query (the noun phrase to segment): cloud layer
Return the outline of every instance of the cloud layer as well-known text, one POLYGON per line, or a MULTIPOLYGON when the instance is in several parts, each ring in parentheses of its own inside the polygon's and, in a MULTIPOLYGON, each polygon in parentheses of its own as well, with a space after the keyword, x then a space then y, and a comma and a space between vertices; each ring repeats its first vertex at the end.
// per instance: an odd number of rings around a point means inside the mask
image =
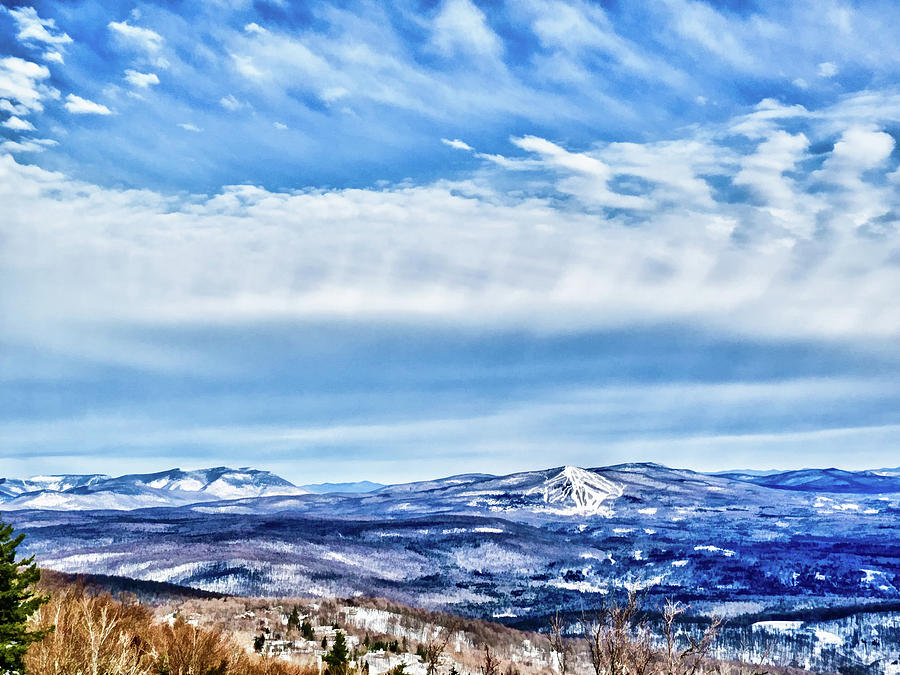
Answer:
MULTIPOLYGON (((484 155, 460 140, 451 142, 455 150, 481 157, 482 166, 466 179, 368 189, 272 191, 250 185, 230 186, 210 197, 172 197, 150 191, 122 191, 95 186, 5 158, 2 163, 4 201, 10 214, 4 223, 5 259, 15 271, 8 279, 23 291, 7 301, 35 308, 28 312, 87 321, 227 321, 363 317, 534 329, 547 331, 686 321, 723 331, 773 337, 894 338, 900 331, 900 311, 891 300, 900 283, 897 174, 893 138, 880 127, 900 105, 897 94, 864 95, 815 112, 764 101, 748 114, 679 138, 649 143, 604 143, 582 153, 536 136, 513 137, 509 155, 484 155), (509 181, 521 185, 515 194, 503 189, 509 181)), ((69 94, 70 112, 109 114, 105 107, 69 94)))

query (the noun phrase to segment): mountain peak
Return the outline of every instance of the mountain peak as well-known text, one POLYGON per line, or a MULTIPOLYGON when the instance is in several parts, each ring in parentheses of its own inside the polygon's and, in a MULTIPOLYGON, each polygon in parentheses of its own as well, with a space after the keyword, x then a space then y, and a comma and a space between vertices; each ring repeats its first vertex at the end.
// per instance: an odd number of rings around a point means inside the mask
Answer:
POLYGON ((579 467, 566 465, 557 474, 533 490, 543 492, 544 501, 549 504, 555 504, 581 515, 611 515, 612 511, 606 502, 611 501, 622 495, 624 487, 591 471, 579 467))

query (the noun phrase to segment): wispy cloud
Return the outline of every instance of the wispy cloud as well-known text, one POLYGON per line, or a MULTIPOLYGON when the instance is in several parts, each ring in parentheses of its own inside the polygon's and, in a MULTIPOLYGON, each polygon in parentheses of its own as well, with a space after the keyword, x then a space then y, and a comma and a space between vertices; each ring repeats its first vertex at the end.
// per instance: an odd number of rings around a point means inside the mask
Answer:
POLYGON ((473 148, 463 141, 456 139, 441 139, 441 142, 450 147, 457 149, 469 151, 473 151, 473 148))
POLYGON ((128 68, 125 72, 125 80, 136 87, 145 89, 153 85, 159 84, 159 77, 154 73, 143 73, 128 68))
POLYGON ((36 129, 33 124, 27 120, 22 119, 15 116, 11 116, 2 123, 3 126, 14 131, 32 131, 36 129))
POLYGON ((153 53, 157 52, 162 48, 164 41, 163 37, 158 33, 150 29, 130 24, 127 20, 119 22, 113 21, 108 23, 108 27, 119 44, 131 48, 141 50, 148 53, 153 53))
POLYGON ((503 50, 502 41, 489 25, 485 14, 469 0, 444 0, 432 24, 431 44, 442 54, 446 56, 462 54, 498 58, 503 50))
POLYGON ((113 112, 106 106, 81 97, 74 94, 68 94, 66 97, 65 107, 67 111, 73 114, 109 115, 113 112))
POLYGON ((58 30, 54 19, 46 19, 39 17, 36 10, 32 7, 23 6, 18 8, 8 10, 15 21, 18 29, 16 37, 20 41, 27 44, 38 44, 54 46, 58 48, 72 42, 72 38, 65 33, 58 30))

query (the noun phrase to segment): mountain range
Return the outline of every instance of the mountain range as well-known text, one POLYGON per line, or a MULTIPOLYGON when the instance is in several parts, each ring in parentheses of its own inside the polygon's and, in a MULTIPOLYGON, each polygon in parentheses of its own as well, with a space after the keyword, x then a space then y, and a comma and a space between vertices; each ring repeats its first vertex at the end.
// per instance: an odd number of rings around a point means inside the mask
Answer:
MULTIPOLYGON (((599 606, 626 589, 641 589, 647 605, 656 606, 668 598, 688 603, 696 615, 724 614, 737 623, 756 616, 791 617, 838 607, 866 607, 869 624, 883 636, 900 632, 900 545, 896 540, 900 503, 900 472, 817 469, 763 475, 747 472, 712 475, 646 463, 588 469, 568 466, 504 475, 468 474, 357 491, 371 486, 335 485, 308 491, 265 471, 223 468, 119 476, 49 476, 0 482, 2 517, 27 534, 23 551, 48 568, 71 573, 95 573, 180 584, 207 591, 268 596, 328 596, 379 595, 412 605, 503 621, 523 627, 540 627, 554 610, 576 613, 599 606), (872 614, 871 607, 894 607, 894 613, 872 614)), ((836 647, 824 643, 809 648, 819 656, 836 647)))
POLYGON ((27 479, 0 479, 0 505, 6 510, 31 509, 69 510, 74 509, 108 509, 125 510, 163 506, 177 506, 202 502, 241 498, 308 494, 308 490, 300 488, 270 472, 248 468, 232 469, 225 466, 184 472, 178 468, 155 473, 126 475, 115 477, 100 474, 35 476, 27 479))
MULTIPOLYGON (((25 479, 0 478, 0 505, 5 510, 38 509, 61 510, 128 510, 152 507, 176 507, 205 502, 314 494, 368 494, 386 490, 388 495, 422 490, 424 486, 445 487, 462 482, 513 481, 517 479, 484 474, 468 474, 432 481, 389 486, 368 481, 309 484, 298 486, 270 472, 245 467, 237 469, 217 467, 186 471, 177 468, 156 473, 123 475, 116 477, 100 474, 72 474, 37 476, 25 479)), ((736 471, 694 475, 782 490, 806 492, 849 494, 876 494, 900 492, 900 469, 882 469, 870 471, 851 471, 828 468, 778 472, 736 471)), ((574 512, 598 515, 605 511, 604 505, 619 488, 604 477, 604 472, 616 467, 586 470, 575 467, 563 467, 559 476, 544 488, 546 503, 567 504, 574 512)), ((526 472, 518 476, 528 476, 535 472, 526 472)))

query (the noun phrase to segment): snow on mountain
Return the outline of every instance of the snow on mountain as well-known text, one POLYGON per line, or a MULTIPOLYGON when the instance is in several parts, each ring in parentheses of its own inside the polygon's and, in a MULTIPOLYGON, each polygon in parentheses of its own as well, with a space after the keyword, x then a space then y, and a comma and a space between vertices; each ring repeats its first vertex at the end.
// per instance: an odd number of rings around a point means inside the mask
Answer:
POLYGON ((563 510, 583 515, 611 515, 612 511, 607 502, 623 495, 624 487, 596 473, 572 466, 565 466, 559 473, 531 490, 530 493, 541 492, 546 503, 560 506, 563 510))
POLYGON ((46 490, 60 492, 79 487, 88 486, 110 478, 109 476, 101 474, 77 475, 62 474, 58 475, 35 476, 27 479, 18 479, 0 478, 0 500, 3 496, 12 497, 25 493, 46 490))
POLYGON ((269 472, 246 468, 216 467, 192 471, 177 469, 149 474, 135 474, 113 477, 101 475, 83 476, 40 476, 23 480, 6 480, 0 484, 0 501, 5 499, 4 510, 32 509, 66 510, 75 509, 101 509, 124 510, 151 507, 179 506, 201 502, 261 497, 303 495, 309 492, 269 472))

